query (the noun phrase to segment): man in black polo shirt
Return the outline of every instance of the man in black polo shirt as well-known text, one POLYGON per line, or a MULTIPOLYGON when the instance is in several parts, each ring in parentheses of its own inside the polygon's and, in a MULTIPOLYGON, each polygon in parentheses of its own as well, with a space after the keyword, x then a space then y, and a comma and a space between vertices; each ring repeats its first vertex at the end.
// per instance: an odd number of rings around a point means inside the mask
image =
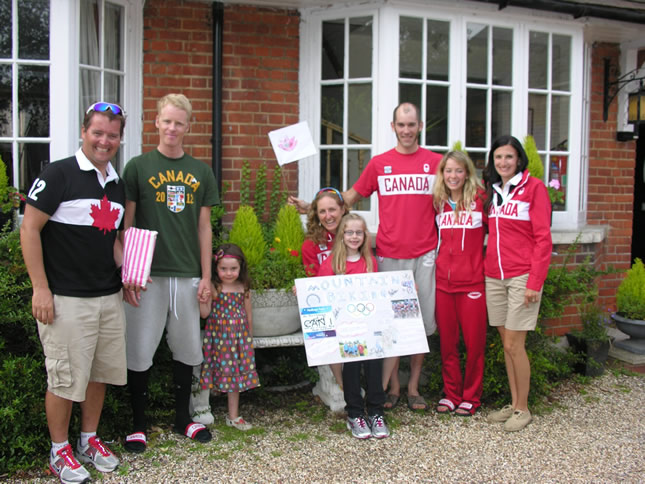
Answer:
POLYGON ((91 476, 81 463, 92 463, 100 472, 111 472, 118 466, 119 460, 96 434, 107 384, 124 385, 126 381, 125 325, 119 269, 122 247, 116 232, 122 229, 125 203, 124 187, 110 161, 118 150, 126 119, 120 107, 109 103, 95 103, 87 110, 81 130, 82 146, 72 157, 48 164, 35 180, 29 192, 21 232, 21 241, 24 259, 33 285, 32 312, 38 323, 38 329, 46 360, 48 387, 45 398, 45 406, 52 447, 50 455, 50 469, 63 482, 88 482, 91 476), (75 401, 81 405, 81 434, 76 446, 76 456, 68 440, 68 431, 72 408, 75 401))

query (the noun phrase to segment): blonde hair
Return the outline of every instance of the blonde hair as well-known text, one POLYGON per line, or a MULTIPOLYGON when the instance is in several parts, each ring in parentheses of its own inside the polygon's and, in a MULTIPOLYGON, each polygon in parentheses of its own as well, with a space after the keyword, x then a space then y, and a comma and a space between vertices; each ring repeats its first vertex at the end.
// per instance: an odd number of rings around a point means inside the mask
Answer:
POLYGON ((313 200, 307 214, 306 238, 311 240, 317 244, 322 244, 327 242, 327 230, 322 225, 317 213, 318 207, 318 202, 324 197, 330 197, 340 208, 341 216, 348 213, 348 209, 344 202, 335 192, 329 191, 320 191, 313 200))
POLYGON ((183 110, 187 113, 187 117, 189 121, 192 115, 192 105, 188 98, 182 94, 172 93, 164 96, 158 100, 157 105, 158 115, 160 115, 162 110, 165 106, 169 104, 179 109, 183 110))
POLYGON ((460 210, 470 211, 472 203, 477 196, 478 191, 483 190, 483 186, 477 174, 474 164, 468 155, 461 151, 450 151, 443 156, 438 167, 433 188, 433 199, 436 210, 440 211, 446 202, 449 200, 451 193, 445 182, 443 173, 448 160, 452 159, 467 171, 467 176, 462 189, 462 196, 455 208, 455 213, 458 214, 460 210))
POLYGON ((359 251, 360 257, 366 261, 367 272, 374 272, 374 268, 372 260, 371 240, 365 220, 359 215, 355 213, 348 213, 341 219, 330 257, 332 258, 332 271, 337 275, 346 273, 347 251, 343 236, 348 221, 358 221, 362 222, 364 234, 364 239, 359 251))

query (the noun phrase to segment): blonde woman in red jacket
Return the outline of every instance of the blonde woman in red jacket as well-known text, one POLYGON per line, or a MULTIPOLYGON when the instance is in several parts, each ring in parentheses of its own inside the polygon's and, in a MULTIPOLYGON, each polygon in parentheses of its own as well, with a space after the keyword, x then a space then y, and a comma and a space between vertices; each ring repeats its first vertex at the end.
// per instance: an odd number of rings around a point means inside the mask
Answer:
POLYGON ((528 396, 530 384, 530 364, 525 348, 526 331, 535 330, 543 286, 548 270, 552 249, 552 242, 550 230, 551 204, 543 181, 530 176, 527 169, 528 161, 526 154, 519 141, 513 136, 503 136, 493 142, 485 171, 487 198, 485 205, 489 219, 489 235, 485 259, 486 293, 489 322, 498 329, 503 343, 506 367, 512 399, 511 403, 488 416, 488 421, 503 422, 505 431, 517 431, 523 429, 532 419, 528 406, 528 396))
POLYGON ((436 307, 435 314, 439 332, 445 397, 439 401, 436 409, 440 414, 455 411, 458 416, 472 416, 480 406, 482 390, 487 322, 484 282, 483 248, 487 218, 484 208, 484 191, 471 159, 462 151, 452 151, 443 156, 438 168, 433 191, 439 242, 436 263, 436 307), (466 349, 465 371, 462 378, 459 350, 460 328, 466 349))

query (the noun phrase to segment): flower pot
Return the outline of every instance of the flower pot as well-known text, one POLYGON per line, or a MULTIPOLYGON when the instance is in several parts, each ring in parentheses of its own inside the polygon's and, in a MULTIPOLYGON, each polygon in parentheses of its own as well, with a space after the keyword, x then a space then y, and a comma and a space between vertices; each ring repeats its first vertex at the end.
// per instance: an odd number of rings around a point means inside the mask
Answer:
POLYGON ((251 290, 253 318, 253 337, 264 337, 281 336, 291 334, 297 331, 301 328, 298 306, 296 297, 291 291, 287 291, 274 289, 266 289, 259 293, 255 290, 251 290))
POLYGON ((633 339, 641 339, 645 338, 645 320, 633 320, 622 316, 618 313, 615 313, 610 316, 616 323, 619 330, 628 335, 633 339))
POLYGON ((572 351, 580 356, 580 361, 573 367, 576 373, 588 376, 598 376, 604 373, 604 365, 607 360, 610 345, 608 339, 589 339, 577 336, 567 332, 566 336, 572 351))
POLYGON ((616 323, 617 328, 624 333, 630 336, 629 340, 624 340, 615 342, 615 346, 634 354, 645 355, 645 320, 633 320, 625 317, 617 313, 615 313, 610 316, 616 323))

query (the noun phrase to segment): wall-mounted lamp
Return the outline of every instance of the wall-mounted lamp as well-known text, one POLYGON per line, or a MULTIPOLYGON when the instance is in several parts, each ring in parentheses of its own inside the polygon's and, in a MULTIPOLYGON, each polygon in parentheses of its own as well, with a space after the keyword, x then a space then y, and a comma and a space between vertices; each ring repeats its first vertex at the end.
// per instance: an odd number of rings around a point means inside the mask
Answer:
POLYGON ((634 81, 639 81, 639 89, 635 92, 629 94, 629 123, 639 123, 645 121, 645 90, 643 87, 643 83, 645 76, 640 77, 636 77, 639 67, 621 76, 613 82, 609 80, 612 69, 609 58, 604 58, 604 78, 603 101, 603 121, 607 121, 609 106, 623 87, 634 81))
POLYGON ((637 126, 641 123, 645 122, 645 89, 642 79, 639 84, 639 89, 633 93, 629 93, 628 98, 628 123, 633 124, 637 126))

